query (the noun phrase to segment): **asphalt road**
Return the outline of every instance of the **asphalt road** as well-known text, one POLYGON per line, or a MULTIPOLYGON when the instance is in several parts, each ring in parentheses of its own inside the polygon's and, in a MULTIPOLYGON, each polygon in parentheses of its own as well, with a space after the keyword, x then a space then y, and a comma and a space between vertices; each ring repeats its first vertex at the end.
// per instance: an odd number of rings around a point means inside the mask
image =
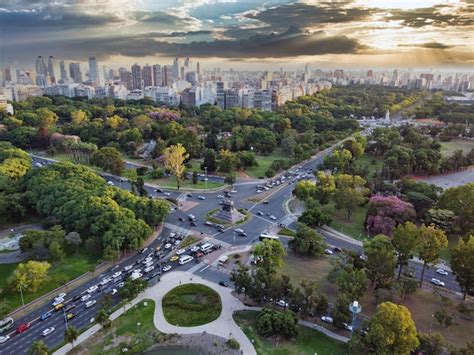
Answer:
MULTIPOLYGON (((256 185, 262 185, 264 181, 245 183, 239 180, 234 187, 237 192, 231 195, 236 208, 246 208, 252 215, 250 221, 239 227, 247 233, 248 237, 237 237, 232 226, 220 234, 215 227, 209 227, 204 224, 207 212, 220 207, 219 203, 222 192, 200 193, 192 193, 191 197, 184 193, 170 190, 168 196, 157 192, 152 187, 146 186, 149 195, 153 197, 172 198, 197 202, 196 206, 186 212, 177 210, 173 211, 167 219, 166 224, 176 229, 211 236, 218 243, 223 243, 227 245, 240 245, 257 243, 259 234, 275 227, 277 223, 289 224, 292 220, 286 213, 283 207, 284 202, 291 196, 294 184, 288 181, 293 179, 287 179, 283 185, 274 187, 266 192, 268 204, 251 202, 249 198, 259 196, 256 192, 256 185), (196 227, 191 226, 186 217, 190 213, 196 216, 196 227), (205 200, 198 200, 199 195, 205 196, 205 200), (264 215, 259 215, 260 210, 264 215), (269 217, 274 216, 274 221, 269 217)), ((0 346, 0 354, 25 354, 30 347, 32 342, 38 339, 43 339, 50 349, 62 343, 66 326, 63 312, 53 312, 52 316, 42 321, 38 319, 41 315, 52 310, 51 302, 22 318, 15 321, 15 327, 1 335, 9 334, 12 338, 0 346), (31 322, 31 328, 20 334, 16 334, 15 329, 19 324, 31 322), (54 327, 55 331, 47 337, 41 337, 42 331, 49 327, 54 327)), ((72 302, 72 298, 77 295, 86 293, 89 287, 99 284, 102 279, 141 259, 144 255, 138 254, 127 261, 117 265, 106 273, 98 276, 86 284, 68 292, 65 304, 75 303, 77 307, 70 311, 78 315, 68 323, 79 329, 85 327, 94 322, 94 318, 101 307, 101 302, 104 292, 92 291, 90 300, 97 300, 96 304, 88 309, 80 300, 72 302)), ((212 282, 226 281, 230 283, 229 275, 203 264, 198 265, 192 262, 178 268, 181 270, 190 270, 212 282)), ((425 273, 425 280, 435 277, 441 279, 446 282, 446 286, 456 291, 461 291, 453 275, 441 276, 428 269, 425 273)), ((340 239, 325 234, 327 244, 332 246, 354 250, 362 252, 361 247, 340 239)), ((317 167, 323 160, 323 155, 300 166, 300 174, 309 173, 317 167)), ((163 243, 164 239, 168 237, 171 232, 170 228, 164 228, 163 233, 149 246, 150 251, 163 243)), ((130 189, 130 184, 106 175, 106 179, 114 182, 115 186, 126 189, 130 189)), ((418 278, 421 273, 421 264, 411 262, 409 267, 413 269, 418 278)), ((34 157, 34 163, 49 164, 47 159, 34 157)), ((110 289, 117 288, 118 280, 105 287, 110 289)), ((113 297, 114 305, 120 301, 118 293, 113 297)), ((155 266, 164 261, 155 259, 155 266)), ((177 267, 178 263, 172 263, 173 268, 170 272, 177 267)), ((156 279, 149 281, 155 283, 156 279)))

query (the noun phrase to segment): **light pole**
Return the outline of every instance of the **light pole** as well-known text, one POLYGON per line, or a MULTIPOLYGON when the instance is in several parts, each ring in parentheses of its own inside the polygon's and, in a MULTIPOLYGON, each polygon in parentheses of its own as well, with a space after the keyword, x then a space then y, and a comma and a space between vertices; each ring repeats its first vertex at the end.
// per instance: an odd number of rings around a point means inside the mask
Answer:
POLYGON ((359 303, 359 302, 355 300, 349 305, 349 309, 352 314, 351 334, 351 337, 355 328, 355 322, 357 314, 359 314, 360 313, 362 308, 359 303))
POLYGON ((207 191, 207 180, 208 182, 207 169, 208 169, 206 165, 204 168, 205 172, 205 188, 207 191))
POLYGON ((19 285, 21 298, 23 306, 25 306, 23 295, 22 290, 22 286, 21 284, 19 285))

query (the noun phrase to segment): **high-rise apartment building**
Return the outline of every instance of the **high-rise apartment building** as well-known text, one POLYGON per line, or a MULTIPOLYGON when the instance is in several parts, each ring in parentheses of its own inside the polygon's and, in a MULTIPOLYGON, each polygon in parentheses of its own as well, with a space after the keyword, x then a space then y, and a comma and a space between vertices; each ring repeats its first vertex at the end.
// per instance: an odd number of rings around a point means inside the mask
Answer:
POLYGON ((153 65, 152 67, 153 85, 156 86, 161 86, 163 85, 162 74, 162 69, 161 65, 153 65))
POLYGON ((148 87, 153 86, 153 81, 152 68, 150 65, 146 64, 143 68, 142 71, 143 87, 148 87))
POLYGON ((42 56, 38 56, 38 57, 36 60, 36 71, 37 75, 42 75, 46 76, 47 74, 47 69, 46 65, 42 56))
POLYGON ((225 83, 221 81, 217 81, 219 82, 216 82, 216 94, 217 104, 221 109, 225 109, 225 83))
POLYGON ((200 64, 201 63, 197 62, 196 67, 196 72, 199 76, 200 74, 200 64))
POLYGON ((69 67, 70 76, 75 83, 82 83, 82 75, 80 67, 80 63, 71 63, 70 62, 69 67))
POLYGON ((168 87, 172 86, 173 82, 173 67, 170 65, 165 65, 163 68, 163 77, 162 75, 163 86, 168 86, 168 87))
POLYGON ((13 82, 13 80, 12 71, 10 67, 6 67, 4 68, 3 69, 3 83, 5 84, 9 82, 13 82))
POLYGON ((89 60, 89 80, 93 83, 98 85, 99 83, 99 74, 98 65, 96 57, 90 57, 89 60))
POLYGON ((132 90, 132 76, 130 72, 125 68, 121 67, 120 69, 119 67, 119 72, 120 82, 125 86, 127 90, 132 90))
POLYGON ((172 73, 173 79, 178 80, 180 77, 180 72, 181 66, 179 58, 175 58, 173 62, 172 71, 172 73))
POLYGON ((132 84, 132 90, 142 89, 142 74, 140 64, 139 66, 136 62, 131 68, 132 84))
POLYGON ((53 56, 49 56, 48 61, 48 74, 50 77, 51 83, 54 84, 56 83, 55 64, 55 60, 53 56))
POLYGON ((64 60, 61 60, 60 63, 60 73, 61 81, 64 83, 68 82, 67 81, 67 72, 65 66, 64 60))

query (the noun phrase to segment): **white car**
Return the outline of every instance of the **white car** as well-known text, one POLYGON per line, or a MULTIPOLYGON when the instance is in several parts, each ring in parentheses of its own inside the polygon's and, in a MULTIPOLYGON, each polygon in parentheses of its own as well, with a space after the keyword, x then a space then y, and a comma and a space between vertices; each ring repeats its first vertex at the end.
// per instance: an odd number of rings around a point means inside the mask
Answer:
POLYGON ((111 186, 112 186, 116 185, 111 181, 110 180, 106 183, 109 184, 111 186))
POLYGON ((192 252, 196 252, 200 250, 200 247, 196 245, 190 248, 191 253, 192 252))
POLYGON ((146 268, 152 267, 151 266, 155 263, 152 261, 145 263, 144 266, 146 268))
POLYGON ((350 331, 354 330, 353 329, 352 325, 351 325, 347 323, 343 323, 344 329, 350 331))
POLYGON ((172 246, 172 244, 170 243, 166 243, 164 247, 166 249, 170 249, 172 246))
POLYGON ((449 273, 445 270, 441 268, 439 268, 436 270, 436 274, 437 273, 441 275, 447 276, 448 274, 449 273))
POLYGON ((185 253, 186 251, 186 249, 182 248, 183 249, 179 249, 176 251, 176 255, 180 255, 185 253))
POLYGON ((257 190, 256 193, 258 194, 262 193, 262 190, 257 190))
POLYGON ((231 190, 230 193, 233 194, 237 193, 237 190, 231 190))
POLYGON ((218 196, 217 194, 217 198, 220 199, 224 198, 224 196, 219 194, 218 196))
POLYGON ((61 293, 57 295, 54 299, 55 300, 61 299, 64 300, 67 294, 65 293, 61 293))
POLYGON ((89 288, 87 290, 88 293, 91 293, 97 290, 98 288, 98 286, 96 285, 94 285, 89 288))
POLYGON ((270 215, 269 218, 272 220, 276 220, 277 219, 274 215, 270 215))
POLYGON ((132 269, 133 267, 133 265, 129 265, 124 267, 124 271, 128 271, 132 269))
POLYGON ((324 253, 328 255, 332 255, 333 253, 333 251, 329 249, 325 249, 324 252, 324 253))
POLYGON ((172 267, 170 265, 166 265, 162 268, 164 272, 166 272, 170 270, 171 270, 172 267))
POLYGON ((102 279, 100 283, 100 285, 104 286, 105 285, 111 281, 112 281, 112 279, 107 277, 107 278, 102 279))
POLYGON ((117 286, 119 288, 123 288, 125 283, 124 282, 120 282, 117 286))
POLYGON ((81 301, 84 302, 88 300, 91 296, 90 294, 87 294, 81 297, 81 301))
POLYGON ((129 277, 133 280, 135 280, 142 277, 144 275, 141 273, 134 273, 129 277))
POLYGON ((152 262, 153 259, 151 257, 147 257, 142 263, 142 264, 146 264, 150 262, 152 262))
POLYGON ((171 193, 169 192, 164 192, 163 194, 166 196, 171 196, 171 193))
POLYGON ((446 284, 442 281, 436 278, 432 278, 430 281, 431 283, 436 285, 439 286, 444 287, 445 285, 446 284))
POLYGON ((329 316, 323 316, 322 315, 321 320, 324 322, 332 324, 333 322, 333 318, 329 316))
POLYGON ((234 230, 236 231, 235 232, 239 234, 244 233, 243 229, 239 228, 238 228, 234 230))
POLYGON ((206 197, 201 195, 197 197, 199 198, 197 199, 201 200, 205 200, 206 198, 206 197))
POLYGON ((140 253, 143 254, 149 249, 146 247, 142 249, 140 253))
POLYGON ((6 342, 10 339, 10 336, 8 335, 4 336, 0 336, 0 344, 2 344, 6 342))
POLYGON ((147 273, 151 271, 155 268, 154 266, 150 266, 144 269, 144 273, 147 273))
POLYGON ((111 294, 112 295, 114 295, 118 292, 117 289, 112 289, 111 294))
POLYGON ((276 302, 277 305, 281 307, 285 307, 284 308, 288 307, 288 303, 283 300, 280 300, 276 302))
POLYGON ((45 337, 49 335, 55 331, 55 328, 54 327, 50 327, 45 329, 42 331, 42 336, 45 337))
POLYGON ((111 276, 114 278, 114 279, 120 277, 122 274, 122 272, 120 271, 116 272, 111 276))
POLYGON ((86 308, 89 308, 95 305, 96 304, 96 300, 90 300, 92 301, 88 301, 85 305, 86 308))
POLYGON ((53 307, 64 302, 64 299, 62 298, 55 298, 53 303, 52 304, 53 307))

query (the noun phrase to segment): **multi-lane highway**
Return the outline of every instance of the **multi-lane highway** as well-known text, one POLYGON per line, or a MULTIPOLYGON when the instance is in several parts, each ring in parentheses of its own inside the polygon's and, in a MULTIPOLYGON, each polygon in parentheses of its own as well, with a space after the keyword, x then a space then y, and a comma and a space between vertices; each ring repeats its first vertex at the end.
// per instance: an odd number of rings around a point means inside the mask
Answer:
MULTIPOLYGON (((222 192, 196 193, 170 191, 158 192, 151 186, 145 186, 151 197, 174 198, 181 202, 190 201, 192 207, 187 211, 175 210, 169 215, 162 233, 154 240, 145 254, 138 254, 117 265, 112 269, 81 286, 69 291, 65 300, 65 307, 73 303, 77 306, 66 313, 75 313, 76 317, 68 323, 79 329, 93 323, 97 312, 101 307, 101 300, 106 292, 117 288, 124 277, 124 267, 134 264, 133 269, 143 268, 135 263, 162 244, 172 231, 185 233, 201 234, 212 241, 225 247, 257 243, 260 233, 274 228, 279 223, 289 225, 294 222, 294 218, 285 212, 284 203, 291 195, 297 177, 289 175, 284 182, 258 194, 256 185, 263 185, 264 181, 238 181, 234 187, 235 192, 230 195, 236 208, 246 208, 251 214, 251 219, 240 227, 247 233, 247 237, 239 237, 231 227, 220 233, 215 227, 205 225, 206 216, 209 211, 220 207, 222 192), (87 309, 81 300, 71 301, 78 295, 88 294, 87 289, 92 286, 100 284, 103 279, 112 275, 118 271, 122 271, 122 275, 104 287, 102 291, 92 291, 90 300, 97 300, 96 304, 87 309), (192 226, 187 217, 190 212, 196 217, 196 226, 192 226), (256 197, 260 197, 260 202, 252 202, 256 197), (205 196, 204 200, 198 199, 198 196, 205 196)), ((0 354, 25 354, 34 340, 41 339, 52 349, 62 343, 66 326, 64 311, 54 312, 51 302, 21 318, 16 320, 13 328, 1 335, 9 334, 11 338, 0 346, 0 354), (15 330, 18 325, 30 323, 31 327, 23 333, 17 334, 15 330), (42 337, 43 330, 52 326, 56 330, 46 337, 42 337), (51 310, 53 315, 43 321, 39 318, 51 310)), ((173 268, 170 272, 177 268, 194 272, 207 279, 217 283, 223 280, 229 282, 229 276, 203 263, 198 265, 194 261, 180 267, 177 263, 170 263, 168 255, 161 259, 153 256, 156 269, 171 264, 173 268)), ((294 169, 295 176, 310 178, 312 172, 322 161, 326 152, 294 169)), ((330 246, 362 252, 362 247, 345 239, 341 239, 326 233, 326 241, 330 246)), ((461 291, 453 275, 441 276, 429 268, 425 274, 425 281, 435 277, 443 280, 447 287, 455 291, 461 291)), ((116 177, 108 176, 106 178, 120 188, 130 189, 130 184, 116 177)), ((422 264, 412 262, 409 266, 415 273, 418 278, 421 273, 422 264)), ((51 160, 34 156, 34 163, 48 164, 51 160)), ((121 300, 117 292, 113 297, 114 305, 121 300)), ((158 280, 158 276, 149 281, 154 284, 158 280)))

